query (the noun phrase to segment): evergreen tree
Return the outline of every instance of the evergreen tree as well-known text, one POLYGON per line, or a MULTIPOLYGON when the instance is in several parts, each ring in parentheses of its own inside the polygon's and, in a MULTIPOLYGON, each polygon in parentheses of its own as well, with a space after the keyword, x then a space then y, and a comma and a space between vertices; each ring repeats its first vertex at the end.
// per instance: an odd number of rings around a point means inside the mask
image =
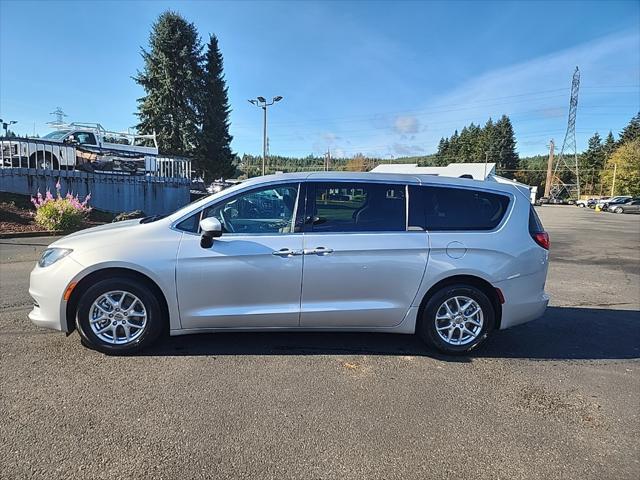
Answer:
POLYGON ((233 137, 229 134, 229 118, 230 110, 228 98, 228 91, 223 72, 223 58, 218 45, 218 41, 215 35, 211 35, 207 47, 205 58, 203 86, 201 91, 200 108, 202 123, 202 128, 199 134, 196 158, 197 167, 208 182, 221 177, 226 178, 230 177, 235 171, 233 164, 234 156, 231 150, 230 144, 233 137))
POLYGON ((138 100, 138 115, 140 122, 137 127, 143 133, 150 134, 156 132, 160 153, 172 155, 189 155, 194 152, 199 128, 198 115, 198 94, 202 83, 201 52, 202 48, 195 26, 173 11, 163 12, 153 25, 149 38, 149 51, 142 49, 142 56, 144 60, 144 69, 135 76, 134 80, 144 88, 146 95, 138 100))
POLYGON ((605 140, 603 147, 603 151, 605 156, 605 161, 608 159, 615 149, 616 145, 616 142, 614 136, 610 130, 609 133, 606 139, 605 140))
POLYGON ((496 143, 496 134, 497 134, 493 120, 489 118, 484 127, 481 134, 480 148, 478 154, 478 158, 482 161, 486 160, 490 163, 498 163, 499 153, 496 143))
POLYGON ((605 151, 600 136, 597 132, 589 139, 587 150, 581 154, 579 159, 584 180, 582 183, 584 184, 583 191, 592 194, 599 191, 600 177, 600 173, 605 163, 605 151))
POLYGON ((473 140, 472 136, 473 134, 471 128, 474 126, 473 123, 469 127, 465 126, 461 131, 458 143, 457 157, 453 161, 462 163, 466 162, 470 162, 473 154, 473 140))
POLYGON ((629 123, 623 130, 620 135, 620 138, 618 142, 618 146, 624 145, 624 144, 640 138, 640 112, 631 119, 629 123))
POLYGON ((495 147, 498 153, 497 158, 497 168, 501 170, 508 170, 512 173, 519 168, 519 157, 516 151, 516 141, 514 135, 513 127, 508 116, 504 115, 495 123, 496 140, 495 147))
POLYGON ((460 138, 457 128, 452 135, 449 140, 449 147, 447 150, 447 154, 442 165, 447 165, 450 163, 454 163, 459 162, 458 157, 459 159, 460 142, 460 138))

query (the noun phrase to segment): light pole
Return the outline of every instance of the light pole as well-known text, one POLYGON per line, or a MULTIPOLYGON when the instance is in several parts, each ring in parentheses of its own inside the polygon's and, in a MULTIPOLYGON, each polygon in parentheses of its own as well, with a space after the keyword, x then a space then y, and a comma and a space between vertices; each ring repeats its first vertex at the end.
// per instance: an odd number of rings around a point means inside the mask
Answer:
POLYGON ((277 102, 281 101, 284 98, 281 96, 277 96, 273 97, 271 102, 267 102, 265 98, 259 95, 256 99, 247 100, 255 106, 263 109, 263 147, 262 170, 262 175, 265 175, 266 162, 267 148, 267 107, 271 106, 277 102))
POLYGON ((7 137, 8 132, 8 128, 9 126, 17 123, 17 121, 7 121, 5 122, 4 120, 0 119, 0 123, 2 124, 2 128, 4 129, 4 136, 7 137))

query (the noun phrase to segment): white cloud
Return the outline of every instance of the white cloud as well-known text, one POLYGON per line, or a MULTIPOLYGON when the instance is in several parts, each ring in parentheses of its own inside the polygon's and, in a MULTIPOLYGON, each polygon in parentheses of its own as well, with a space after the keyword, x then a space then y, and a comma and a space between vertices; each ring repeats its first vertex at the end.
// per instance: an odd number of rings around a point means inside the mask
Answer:
POLYGON ((402 134, 414 134, 419 132, 420 128, 420 121, 415 116, 411 115, 404 115, 396 117, 394 124, 394 132, 402 134))
POLYGON ((417 155, 421 154, 425 152, 425 150, 422 146, 418 145, 411 145, 396 143, 395 142, 392 146, 394 153, 400 156, 408 156, 417 155))

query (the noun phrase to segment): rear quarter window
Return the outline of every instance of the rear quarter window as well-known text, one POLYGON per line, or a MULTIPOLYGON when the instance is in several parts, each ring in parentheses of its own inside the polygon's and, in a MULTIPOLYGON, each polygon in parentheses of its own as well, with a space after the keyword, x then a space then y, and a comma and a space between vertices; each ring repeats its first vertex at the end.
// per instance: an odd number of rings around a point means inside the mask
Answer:
POLYGON ((429 231, 485 231, 494 229, 500 224, 508 208, 510 200, 509 196, 497 193, 462 188, 450 187, 411 186, 409 196, 410 209, 409 220, 409 227, 419 227, 429 231))

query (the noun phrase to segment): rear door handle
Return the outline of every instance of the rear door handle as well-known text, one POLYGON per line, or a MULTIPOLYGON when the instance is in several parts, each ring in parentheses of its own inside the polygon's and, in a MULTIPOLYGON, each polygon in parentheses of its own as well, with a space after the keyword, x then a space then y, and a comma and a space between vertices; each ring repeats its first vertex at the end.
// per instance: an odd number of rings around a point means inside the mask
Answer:
POLYGON ((272 254, 278 256, 285 257, 298 255, 302 255, 303 253, 302 251, 296 250, 292 250, 287 248, 283 248, 277 251, 273 251, 272 254))
POLYGON ((313 254, 329 254, 334 252, 334 250, 330 248, 322 247, 318 247, 314 249, 307 249, 303 250, 304 255, 313 254))

